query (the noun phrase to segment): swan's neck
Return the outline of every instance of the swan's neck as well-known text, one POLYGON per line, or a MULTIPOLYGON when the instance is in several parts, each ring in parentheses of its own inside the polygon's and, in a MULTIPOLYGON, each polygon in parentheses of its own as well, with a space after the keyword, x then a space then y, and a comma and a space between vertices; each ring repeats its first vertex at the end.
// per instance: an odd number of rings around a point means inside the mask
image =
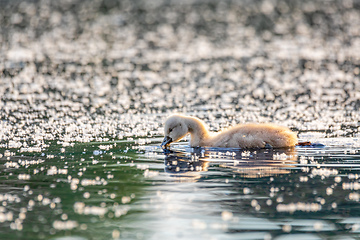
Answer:
POLYGON ((190 117, 186 119, 186 123, 189 131, 191 135, 190 146, 193 147, 202 146, 206 145, 206 141, 208 140, 209 136, 209 132, 203 122, 196 118, 190 117))

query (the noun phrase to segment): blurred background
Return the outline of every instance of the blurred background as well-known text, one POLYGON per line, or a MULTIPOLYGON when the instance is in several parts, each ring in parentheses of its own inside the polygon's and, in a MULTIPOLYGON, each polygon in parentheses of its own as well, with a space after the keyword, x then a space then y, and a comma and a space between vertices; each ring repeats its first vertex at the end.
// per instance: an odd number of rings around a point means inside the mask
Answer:
POLYGON ((123 113, 150 113, 174 111, 187 112, 223 110, 244 111, 244 120, 261 121, 261 117, 275 121, 294 120, 290 125, 297 127, 295 122, 308 122, 322 118, 318 127, 326 121, 336 121, 335 117, 346 117, 359 108, 360 72, 360 0, 330 1, 293 1, 275 0, 253 1, 203 1, 197 0, 175 1, 164 0, 144 1, 118 1, 110 0, 78 1, 74 0, 58 1, 11 1, 1 0, 0 71, 1 119, 19 118, 24 108, 37 113, 40 118, 50 118, 60 111, 67 116, 76 118, 80 115, 123 113), (341 111, 339 116, 330 110, 341 111))

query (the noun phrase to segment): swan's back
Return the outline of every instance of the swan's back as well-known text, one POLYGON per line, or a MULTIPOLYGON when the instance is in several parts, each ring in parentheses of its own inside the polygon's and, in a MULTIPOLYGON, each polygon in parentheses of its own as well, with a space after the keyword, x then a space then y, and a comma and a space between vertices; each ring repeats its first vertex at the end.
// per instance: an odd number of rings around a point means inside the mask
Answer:
POLYGON ((210 139, 209 144, 214 147, 255 148, 264 148, 266 144, 268 144, 275 148, 288 147, 297 145, 297 135, 288 128, 272 124, 244 124, 242 125, 238 125, 222 132, 210 139))

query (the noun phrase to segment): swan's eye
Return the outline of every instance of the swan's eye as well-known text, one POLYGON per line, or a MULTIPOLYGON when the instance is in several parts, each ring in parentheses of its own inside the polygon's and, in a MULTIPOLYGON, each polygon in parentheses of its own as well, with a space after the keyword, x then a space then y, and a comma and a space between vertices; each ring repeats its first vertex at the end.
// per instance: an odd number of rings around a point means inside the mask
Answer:
POLYGON ((172 132, 173 128, 169 128, 169 133, 172 132))

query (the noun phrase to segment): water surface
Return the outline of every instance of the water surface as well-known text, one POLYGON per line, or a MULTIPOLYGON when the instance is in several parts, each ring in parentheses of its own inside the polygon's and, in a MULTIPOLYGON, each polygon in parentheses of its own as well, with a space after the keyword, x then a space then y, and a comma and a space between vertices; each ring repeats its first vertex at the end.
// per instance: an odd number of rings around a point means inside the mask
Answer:
POLYGON ((189 148, 186 142, 175 145, 165 153, 159 146, 160 138, 153 138, 146 144, 139 140, 78 144, 63 148, 54 142, 45 153, 22 153, 17 150, 3 152, 2 156, 1 213, 1 234, 8 239, 26 238, 31 239, 66 239, 66 235, 83 239, 107 239, 111 238, 134 239, 209 239, 336 239, 355 238, 359 236, 359 189, 360 159, 358 139, 349 138, 317 139, 329 145, 319 148, 260 149, 252 150, 203 148, 189 148), (339 140, 348 144, 339 145, 335 142, 339 140))
POLYGON ((360 65, 359 54, 360 3, 355 0, 305 1, 301 0, 255 1, 157 1, 70 0, 66 1, 1 1, 0 8, 0 239, 53 239, 57 240, 130 239, 360 239, 359 196, 360 65), (205 121, 211 131, 218 131, 233 125, 248 122, 273 122, 290 128, 298 133, 300 140, 323 143, 325 147, 272 150, 210 149, 191 149, 185 141, 173 145, 170 152, 164 152, 159 146, 163 137, 163 122, 171 113, 180 113, 198 117, 205 121))

